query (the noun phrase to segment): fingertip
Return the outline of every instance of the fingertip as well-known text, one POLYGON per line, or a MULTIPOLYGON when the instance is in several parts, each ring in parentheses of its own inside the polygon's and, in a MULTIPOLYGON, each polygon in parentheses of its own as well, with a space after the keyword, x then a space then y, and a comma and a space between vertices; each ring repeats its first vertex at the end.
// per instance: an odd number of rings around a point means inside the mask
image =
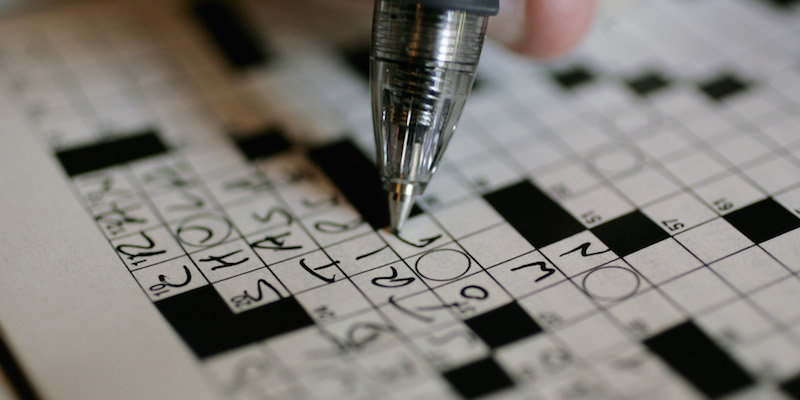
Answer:
POLYGON ((525 20, 518 41, 510 46, 515 50, 521 53, 538 58, 550 58, 562 54, 575 46, 585 34, 591 24, 594 14, 595 0, 526 0, 525 7, 525 20))

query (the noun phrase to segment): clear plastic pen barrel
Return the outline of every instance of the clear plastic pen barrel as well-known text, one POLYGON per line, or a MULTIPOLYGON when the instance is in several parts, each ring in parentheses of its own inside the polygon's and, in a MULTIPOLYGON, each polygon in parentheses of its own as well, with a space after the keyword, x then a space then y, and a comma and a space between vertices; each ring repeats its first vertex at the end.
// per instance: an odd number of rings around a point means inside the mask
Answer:
POLYGON ((370 64, 373 118, 377 148, 378 163, 385 190, 389 193, 390 212, 393 227, 399 230, 410 210, 415 196, 422 193, 436 170, 446 146, 452 136, 473 83, 483 43, 488 17, 463 11, 428 8, 421 5, 393 0, 377 0, 374 15, 371 60, 370 64))

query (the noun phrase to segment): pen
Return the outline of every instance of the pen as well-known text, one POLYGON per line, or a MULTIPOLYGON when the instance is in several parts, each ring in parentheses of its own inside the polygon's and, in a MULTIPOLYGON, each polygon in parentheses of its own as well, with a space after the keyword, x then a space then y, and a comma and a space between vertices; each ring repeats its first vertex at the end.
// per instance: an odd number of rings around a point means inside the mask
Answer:
POLYGON ((442 158, 443 152, 453 134, 474 80, 489 16, 496 15, 499 9, 499 0, 376 0, 374 10, 370 62, 370 81, 374 130, 376 142, 378 166, 384 188, 388 193, 391 229, 396 233, 401 230, 411 211, 415 197, 424 191, 442 158))

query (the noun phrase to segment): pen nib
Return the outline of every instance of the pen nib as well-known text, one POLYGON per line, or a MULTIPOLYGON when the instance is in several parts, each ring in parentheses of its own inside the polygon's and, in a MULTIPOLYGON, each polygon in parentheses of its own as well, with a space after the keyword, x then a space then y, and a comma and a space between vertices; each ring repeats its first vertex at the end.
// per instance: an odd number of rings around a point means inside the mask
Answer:
POLYGON ((414 203, 415 189, 413 184, 397 184, 396 189, 390 192, 388 196, 389 202, 390 222, 393 233, 398 234, 408 218, 414 203))

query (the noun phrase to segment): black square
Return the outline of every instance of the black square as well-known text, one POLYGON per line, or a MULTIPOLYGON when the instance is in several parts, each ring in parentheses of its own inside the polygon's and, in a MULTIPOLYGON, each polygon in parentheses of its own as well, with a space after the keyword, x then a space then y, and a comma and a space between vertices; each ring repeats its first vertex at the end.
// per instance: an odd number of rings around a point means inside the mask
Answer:
POLYGON ((280 130, 274 127, 270 127, 254 134, 249 134, 244 137, 236 138, 236 145, 247 158, 252 161, 259 158, 268 157, 286 151, 291 147, 289 141, 285 138, 280 130))
POLYGON ((587 84, 593 81, 594 76, 590 70, 582 66, 574 66, 567 69, 553 72, 552 75, 553 80, 560 86, 565 89, 571 90, 587 84))
POLYGON ((585 230, 584 226, 534 185, 528 181, 523 181, 484 195, 484 199, 522 236, 535 248, 540 248, 561 240, 585 230))
POLYGON ((715 101, 721 101, 743 92, 748 88, 749 84, 743 80, 742 80, 731 74, 722 74, 722 75, 699 84, 699 89, 711 99, 715 101))
POLYGON ((797 5, 798 4, 800 4, 800 0, 759 0, 770 4, 772 4, 771 5, 780 9, 789 9, 797 5))
POLYGON ((800 375, 798 375, 780 384, 782 391, 787 394, 793 399, 800 400, 800 375))
POLYGON ((766 199, 725 215, 724 219, 755 243, 761 243, 794 229, 800 227, 800 219, 779 204, 771 198, 766 199))
POLYGON ((676 372, 682 376, 702 392, 712 398, 718 398, 755 384, 753 378, 740 366, 720 347, 691 321, 687 321, 654 336, 644 341, 645 346, 652 352, 658 355, 676 372))
POLYGON ((370 46, 362 46, 348 49, 344 51, 344 57, 351 69, 359 75, 363 80, 368 82, 370 74, 370 46))
POLYGON ((281 299, 254 309, 235 314, 231 311, 213 287, 209 285, 159 301, 155 302, 156 307, 199 358, 209 357, 238 347, 308 326, 312 325, 313 321, 299 303, 292 297, 281 299))
POLYGON ((229 2, 217 0, 197 0, 192 3, 192 12, 209 37, 219 50, 226 58, 230 66, 239 70, 262 65, 269 59, 269 55, 259 37, 250 24, 238 10, 229 2))
POLYGON ((513 386, 514 385, 510 377, 501 368, 493 358, 489 357, 455 369, 444 373, 444 376, 457 392, 466 398, 474 398, 513 386))
POLYGON ((648 72, 633 78, 626 81, 627 86, 636 94, 642 97, 645 97, 660 90, 664 89, 670 86, 670 82, 661 75, 655 72, 648 72))
POLYGON ((504 345, 536 334, 542 332, 542 329, 515 301, 499 308, 475 317, 469 319, 465 321, 467 325, 481 337, 486 344, 493 348, 496 348, 504 345))
POLYGON ((628 255, 669 237, 667 233, 642 213, 637 210, 591 229, 591 232, 607 245, 612 251, 621 257, 628 255))

